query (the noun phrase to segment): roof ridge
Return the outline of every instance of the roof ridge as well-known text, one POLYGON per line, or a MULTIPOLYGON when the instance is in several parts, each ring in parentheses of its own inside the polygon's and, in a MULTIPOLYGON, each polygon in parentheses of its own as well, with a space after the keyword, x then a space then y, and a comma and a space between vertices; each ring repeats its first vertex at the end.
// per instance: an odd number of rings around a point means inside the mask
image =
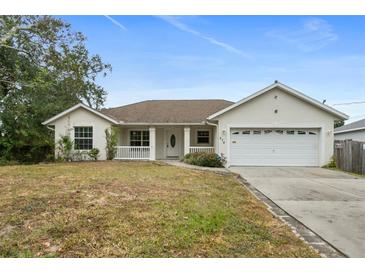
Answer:
POLYGON ((131 106, 143 103, 150 102, 163 102, 163 101, 167 102, 190 101, 224 101, 229 103, 233 103, 235 102, 224 99, 148 99, 150 100, 145 100, 128 104, 115 107, 105 108, 101 109, 101 111, 108 110, 116 109, 124 107, 131 106))
POLYGON ((209 99, 203 98, 201 99, 156 99, 144 100, 147 101, 216 101, 214 100, 223 101, 229 101, 225 99, 213 98, 215 99, 209 99))
POLYGON ((142 101, 136 102, 128 104, 115 107, 105 108, 101 109, 101 111, 106 110, 116 109, 122 107, 130 106, 135 105, 146 102, 151 101, 149 100, 144 100, 142 101))

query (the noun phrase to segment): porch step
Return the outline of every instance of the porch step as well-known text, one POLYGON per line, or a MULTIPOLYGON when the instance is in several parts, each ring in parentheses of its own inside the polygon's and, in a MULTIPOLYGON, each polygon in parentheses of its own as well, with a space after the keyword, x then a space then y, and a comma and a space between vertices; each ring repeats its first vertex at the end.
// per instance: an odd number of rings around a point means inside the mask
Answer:
POLYGON ((179 156, 167 156, 166 158, 170 160, 179 160, 179 156))

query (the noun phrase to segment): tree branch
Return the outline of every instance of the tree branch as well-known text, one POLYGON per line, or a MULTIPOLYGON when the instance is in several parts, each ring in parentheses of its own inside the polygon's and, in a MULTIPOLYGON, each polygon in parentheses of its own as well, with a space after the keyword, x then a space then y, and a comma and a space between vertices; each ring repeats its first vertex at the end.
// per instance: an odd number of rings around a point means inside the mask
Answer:
POLYGON ((31 30, 31 29, 33 26, 34 25, 30 25, 26 27, 22 27, 16 26, 12 27, 9 32, 2 37, 0 39, 0 44, 3 44, 9 39, 17 32, 23 30, 27 31, 31 30))
POLYGON ((9 46, 4 44, 0 44, 1 48, 2 47, 8 48, 16 50, 20 52, 27 53, 25 54, 31 55, 31 53, 27 51, 20 49, 19 49, 15 47, 9 46))

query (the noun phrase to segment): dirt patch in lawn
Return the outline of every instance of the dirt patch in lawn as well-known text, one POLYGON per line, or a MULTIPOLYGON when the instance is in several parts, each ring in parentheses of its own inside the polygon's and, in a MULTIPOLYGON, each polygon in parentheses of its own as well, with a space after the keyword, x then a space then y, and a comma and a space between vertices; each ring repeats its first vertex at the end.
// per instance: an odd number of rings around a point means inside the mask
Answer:
POLYGON ((294 235, 288 227, 270 214, 262 203, 257 200, 232 176, 194 170, 188 170, 155 162, 96 162, 94 163, 81 163, 17 166, 0 167, 0 256, 5 257, 318 257, 317 253, 294 235))

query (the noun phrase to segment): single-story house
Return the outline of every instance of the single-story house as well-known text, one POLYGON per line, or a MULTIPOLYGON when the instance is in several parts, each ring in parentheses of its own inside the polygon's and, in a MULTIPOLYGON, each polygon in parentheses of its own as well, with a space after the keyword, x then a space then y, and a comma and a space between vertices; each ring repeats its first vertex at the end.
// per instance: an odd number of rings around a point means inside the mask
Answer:
POLYGON ((334 136, 335 140, 343 140, 350 139, 356 141, 361 141, 365 142, 365 119, 361 119, 363 120, 356 121, 340 127, 334 129, 334 136))
POLYGON ((56 142, 63 135, 69 135, 74 140, 75 150, 88 150, 94 147, 100 148, 100 159, 106 159, 105 147, 106 143, 104 130, 113 126, 118 127, 118 144, 115 159, 180 159, 187 153, 204 151, 217 153, 226 159, 227 166, 238 165, 269 166, 320 166, 328 163, 333 153, 334 129, 334 121, 348 119, 347 115, 281 83, 276 81, 273 84, 235 103, 224 100, 149 100, 119 107, 104 109, 98 111, 81 104, 76 105, 42 123, 48 126, 53 126, 56 142))

